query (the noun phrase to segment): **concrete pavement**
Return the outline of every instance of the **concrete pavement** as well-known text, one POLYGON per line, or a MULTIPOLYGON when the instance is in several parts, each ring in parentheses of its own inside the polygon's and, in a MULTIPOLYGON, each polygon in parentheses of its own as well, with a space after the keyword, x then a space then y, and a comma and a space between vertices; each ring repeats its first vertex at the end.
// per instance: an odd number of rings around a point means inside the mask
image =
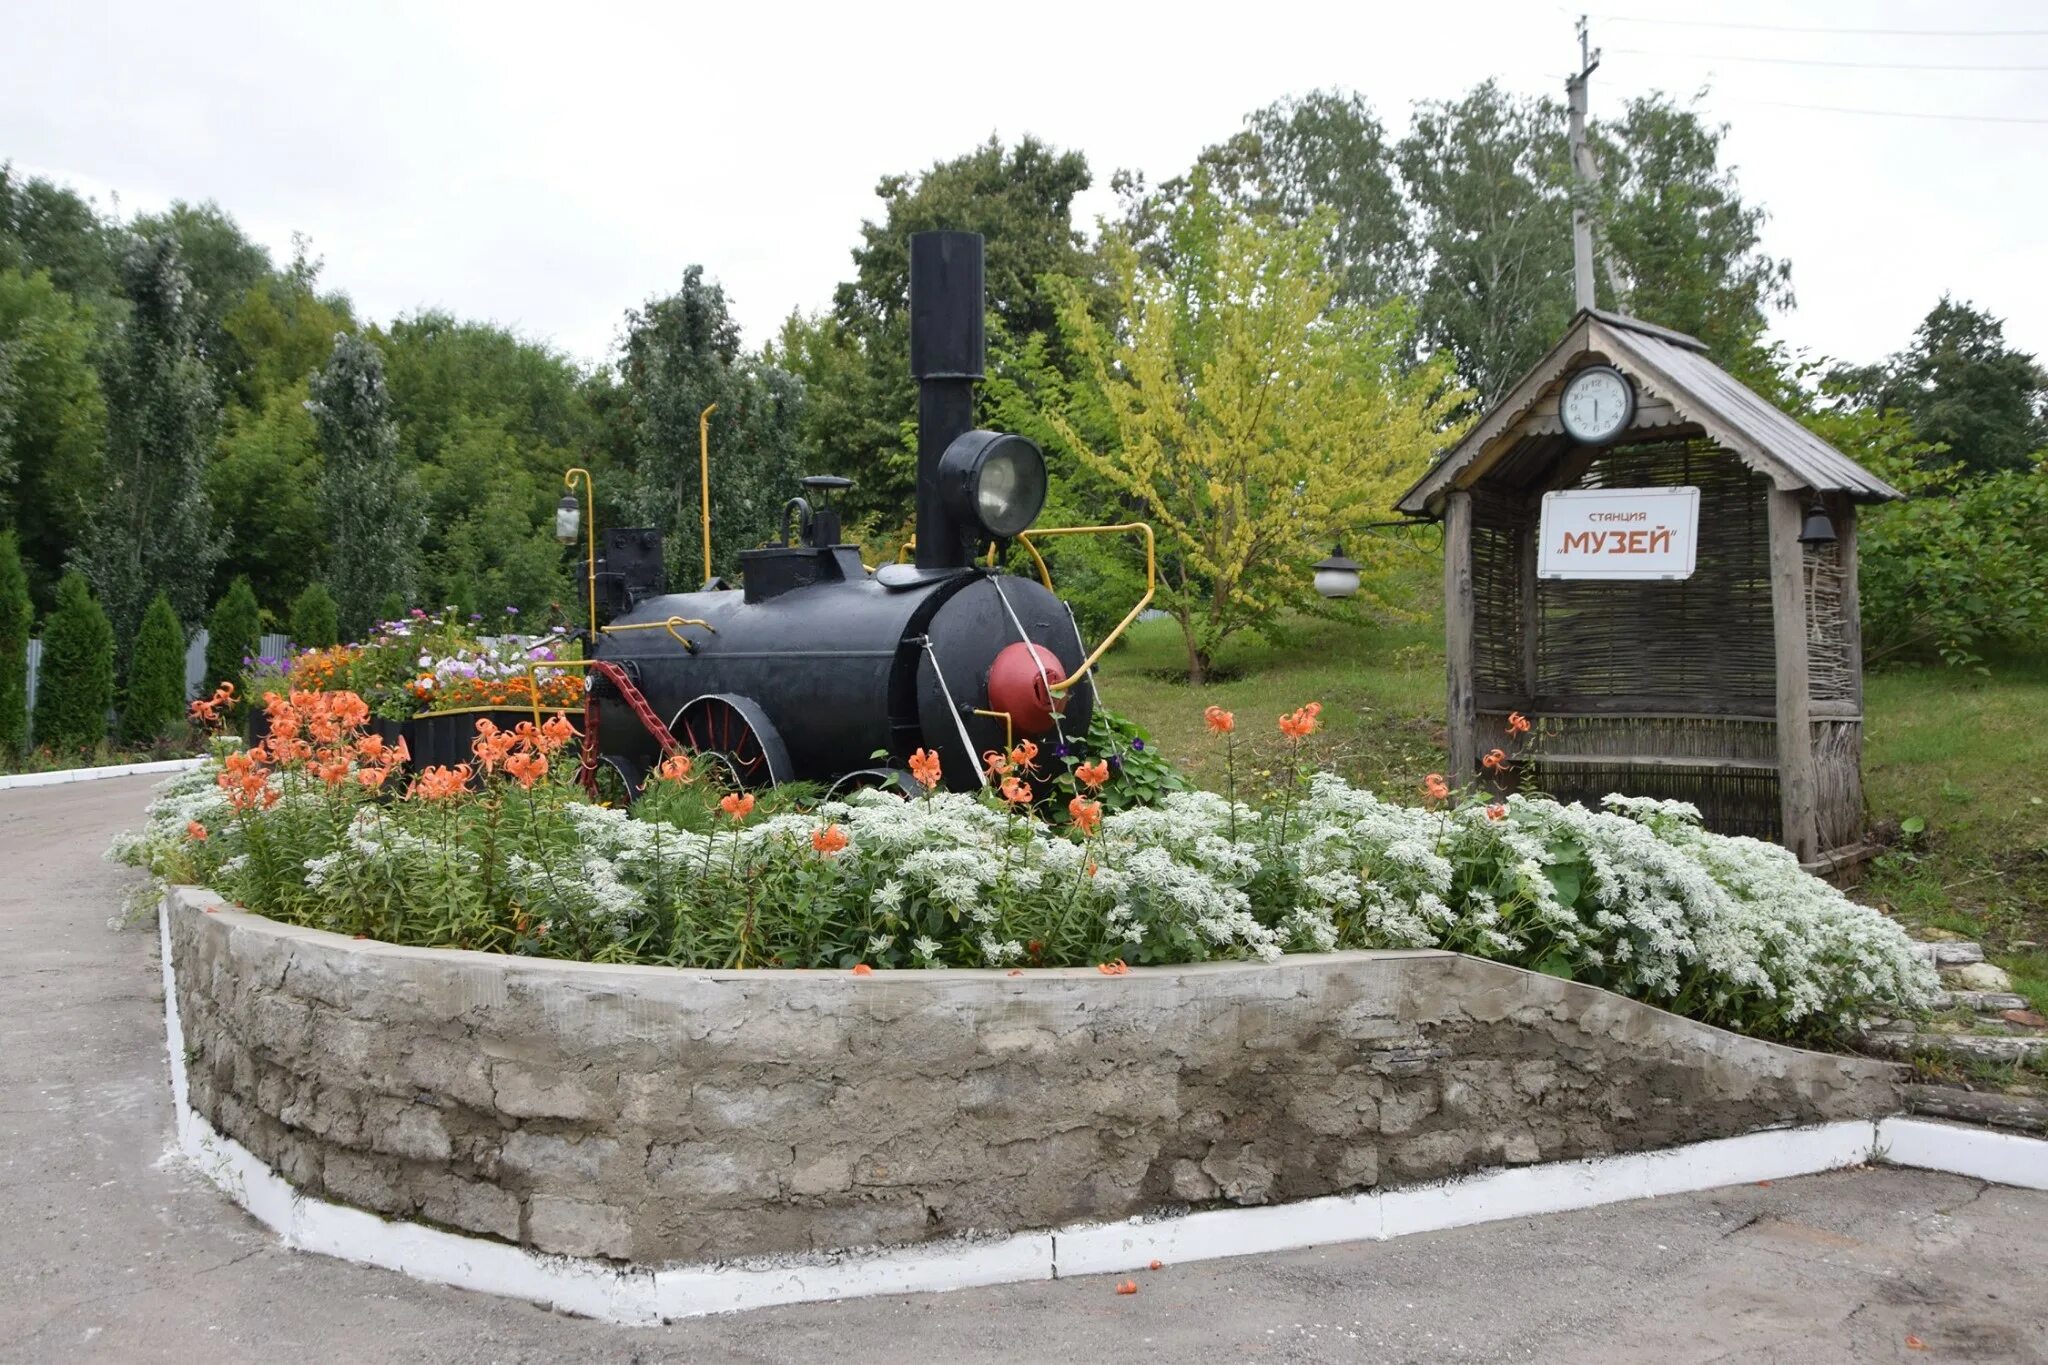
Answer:
POLYGON ((154 930, 109 923, 137 876, 100 860, 109 837, 138 818, 153 779, 127 778, 0 795, 0 1361, 507 1361, 874 1362, 1026 1360, 1467 1361, 2048 1361, 2048 1195, 1892 1168, 1843 1173, 1365 1244, 1140 1273, 1138 1295, 1117 1296, 1108 1277, 775 1309, 650 1329, 616 1328, 285 1250, 184 1164, 166 1159, 170 1120, 154 930))

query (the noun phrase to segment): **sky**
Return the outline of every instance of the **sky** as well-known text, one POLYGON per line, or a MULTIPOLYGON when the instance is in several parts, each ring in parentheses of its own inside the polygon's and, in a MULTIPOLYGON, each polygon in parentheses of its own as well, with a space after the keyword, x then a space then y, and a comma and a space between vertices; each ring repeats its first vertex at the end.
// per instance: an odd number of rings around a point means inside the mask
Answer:
MULTIPOLYGON (((361 315, 381 321, 429 305, 501 323, 592 363, 612 351, 625 309, 676 286, 693 262, 724 285, 751 345, 768 339, 789 311, 827 306, 866 218, 880 217, 877 180, 1025 133, 1086 153, 1097 182, 1076 206, 1081 227, 1111 210, 1110 172, 1128 167, 1162 180, 1271 100, 1325 86, 1360 90, 1397 135, 1417 100, 1454 98, 1489 76, 1518 91, 1559 96, 1578 55, 1571 6, 1474 0, 1455 5, 1257 3, 783 4, 240 4, 74 1, 12 7, 0 100, 0 158, 132 212, 212 198, 284 262, 299 231, 361 315)), ((1717 3, 1619 0, 1590 19, 1603 59, 1590 87, 1596 119, 1652 88, 1702 98, 1702 111, 1731 127, 1723 150, 1748 200, 1769 210, 1762 248, 1792 262, 1797 308, 1774 321, 1776 336, 1817 355, 1864 362, 1898 349, 1945 290, 2004 316, 2013 343, 2048 356, 2048 5, 2020 0, 1717 3)))

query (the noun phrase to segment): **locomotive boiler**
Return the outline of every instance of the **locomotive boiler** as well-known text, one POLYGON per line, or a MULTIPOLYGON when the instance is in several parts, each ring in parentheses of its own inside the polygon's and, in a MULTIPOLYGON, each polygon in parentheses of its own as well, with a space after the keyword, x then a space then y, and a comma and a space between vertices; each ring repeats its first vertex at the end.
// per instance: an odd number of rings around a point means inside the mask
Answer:
MULTIPOLYGON (((665 753, 678 748, 715 757, 735 785, 754 788, 792 780, 908 786, 907 758, 920 747, 938 752, 947 786, 968 791, 984 782, 981 754, 1029 738, 1045 749, 1086 734, 1094 703, 1093 664, 1123 625, 1090 656, 1070 609, 1053 590, 1031 529, 1046 500, 1046 466, 1039 448, 1021 436, 974 428, 973 396, 984 365, 982 240, 974 233, 928 231, 910 242, 910 366, 919 391, 914 561, 868 568, 842 534, 834 497, 849 481, 812 475, 786 506, 780 542, 740 553, 741 587, 712 582, 697 592, 661 593, 662 547, 656 531, 617 528, 591 543, 589 594, 593 619, 585 718, 584 781, 630 799, 665 753), (1026 552, 1039 576, 1012 574, 999 566, 1013 545, 1026 552)), ((1103 531, 1148 527, 1044 529, 1038 536, 1103 531)))

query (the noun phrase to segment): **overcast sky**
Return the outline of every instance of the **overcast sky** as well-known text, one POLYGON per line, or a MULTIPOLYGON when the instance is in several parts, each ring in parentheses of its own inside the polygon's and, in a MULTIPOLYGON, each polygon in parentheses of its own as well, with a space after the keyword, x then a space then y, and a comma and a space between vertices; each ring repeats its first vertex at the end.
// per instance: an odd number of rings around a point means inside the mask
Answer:
MULTIPOLYGON (((701 264, 726 287, 750 342, 763 341, 790 310, 827 304, 883 174, 923 168, 995 134, 1009 142, 1026 133, 1085 152, 1097 180, 1076 215, 1085 228, 1110 207, 1109 174, 1123 166, 1163 179, 1271 99, 1325 85, 1359 89, 1398 133, 1417 99, 1454 97, 1489 75, 1517 90, 1558 94, 1577 57, 1570 7, 1537 3, 1063 3, 684 5, 90 3, 11 5, 0 95, 0 157, 132 211, 212 197, 284 261, 299 230, 326 261, 326 280, 378 321, 426 305, 500 322, 591 361, 609 352, 623 311, 701 264)), ((1595 117, 1654 87, 1686 94, 1711 85, 1704 109, 1733 126, 1725 148, 1749 200, 1769 208, 1764 248, 1792 260, 1798 307, 1776 323, 1782 338, 1824 354, 1864 361, 1898 348, 1944 289, 2003 315, 2017 344, 2048 352, 2048 5, 2021 0, 1681 3, 1623 0, 1592 23, 1606 60, 1592 82, 1595 117), (1947 30, 1946 36, 1846 33, 1848 29, 1947 30), (1948 115, 1924 120, 1836 109, 1948 115), (1753 27, 1697 27, 1700 16, 1753 27)))

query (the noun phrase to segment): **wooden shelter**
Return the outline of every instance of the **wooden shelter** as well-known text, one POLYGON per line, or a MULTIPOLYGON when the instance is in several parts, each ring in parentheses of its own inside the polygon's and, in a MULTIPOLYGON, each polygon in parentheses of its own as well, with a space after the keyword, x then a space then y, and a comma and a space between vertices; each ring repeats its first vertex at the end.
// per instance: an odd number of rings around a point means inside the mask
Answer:
POLYGON ((1561 799, 1595 803, 1612 792, 1692 801, 1712 829, 1784 842, 1808 865, 1848 861, 1861 840, 1862 667, 1856 551, 1856 506, 1903 496, 1720 369, 1696 339, 1613 313, 1580 311, 1562 340, 1400 499, 1401 512, 1444 521, 1449 750, 1454 782, 1478 775, 1480 755, 1498 745, 1512 750, 1524 779, 1561 799), (1538 576, 1543 495, 1554 490, 1698 488, 1696 558, 1689 576, 1651 582, 1538 576), (1558 401, 1572 375, 1589 365, 1612 366, 1634 385, 1635 411, 1625 428, 1602 445, 1584 445, 1567 434, 1558 401), (1516 710, 1532 718, 1536 730, 1517 745, 1506 738, 1506 717, 1516 710))

